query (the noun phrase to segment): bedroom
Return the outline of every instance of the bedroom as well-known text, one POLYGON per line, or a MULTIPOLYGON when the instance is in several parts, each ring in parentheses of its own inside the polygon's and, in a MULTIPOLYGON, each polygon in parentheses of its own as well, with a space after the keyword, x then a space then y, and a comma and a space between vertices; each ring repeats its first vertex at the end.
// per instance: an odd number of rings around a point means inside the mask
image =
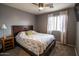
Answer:
POLYGON ((78 40, 79 30, 78 32, 79 27, 76 25, 79 25, 77 20, 79 15, 78 14, 79 8, 79 4, 71 3, 58 3, 46 4, 47 5, 51 5, 49 6, 45 6, 45 4, 46 3, 3 3, 1 4, 0 5, 0 37, 1 41, 0 46, 0 55, 3 56, 7 56, 5 55, 11 56, 9 55, 14 56, 25 56, 36 55, 40 55, 44 53, 44 54, 48 56, 48 55, 51 56, 74 56, 79 55, 79 38, 78 40), (41 37, 39 41, 34 40, 34 42, 33 41, 30 40, 29 42, 31 43, 30 45, 31 47, 27 46, 30 44, 28 42, 25 42, 26 43, 28 43, 28 45, 22 45, 23 43, 21 45, 21 43, 23 40, 26 36, 25 37, 21 36, 22 37, 24 38, 20 40, 17 39, 20 37, 21 34, 23 35, 22 33, 25 33, 25 35, 30 36, 30 35, 34 33, 34 34, 32 38, 36 38, 36 36, 38 40, 39 38, 38 39, 39 35, 41 37), (48 39, 51 41, 51 43, 49 43, 46 41, 42 39, 45 38, 47 40, 48 37, 51 38, 52 36, 53 40, 48 39), (11 43, 5 44, 8 40, 8 39, 12 34, 11 40, 13 41, 9 42, 11 43), (32 50, 33 49, 34 49, 33 51, 29 51, 28 53, 28 49, 26 49, 27 47, 32 50), (32 46, 34 44, 37 45, 35 46, 36 50, 35 50, 32 46), (42 40, 45 41, 43 45, 43 41, 42 43, 39 42, 42 41, 42 40), (43 7, 44 8, 37 8, 39 7, 43 7), (35 33, 37 35, 34 37, 35 33), (16 44, 20 42, 19 45, 16 44), (7 45, 9 47, 4 47, 7 45), (29 31, 29 30, 33 30, 34 31, 29 31), (19 36, 18 38, 15 36, 19 36), (37 46, 38 44, 40 47, 37 46), (8 37, 7 39, 5 38, 7 37, 8 37), (32 41, 34 43, 32 44, 32 41), (37 51, 40 50, 40 52, 37 51), (44 4, 44 6, 42 5, 44 4), (51 37, 49 37, 50 35, 51 37), (2 38, 3 36, 4 38, 2 38), (16 41, 17 41, 18 41, 17 43, 16 41))

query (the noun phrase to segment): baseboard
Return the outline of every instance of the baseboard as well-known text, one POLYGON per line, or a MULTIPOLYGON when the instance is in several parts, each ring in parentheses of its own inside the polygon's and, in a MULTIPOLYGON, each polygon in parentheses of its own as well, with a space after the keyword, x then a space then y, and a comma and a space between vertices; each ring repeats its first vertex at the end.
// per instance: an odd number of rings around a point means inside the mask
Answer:
POLYGON ((77 50, 74 45, 66 44, 65 45, 75 48, 74 49, 76 56, 78 56, 77 50))
POLYGON ((65 45, 72 47, 76 48, 74 47, 76 46, 69 44, 62 43, 58 41, 56 41, 59 43, 65 45))
POLYGON ((76 56, 78 56, 77 50, 78 49, 74 48, 76 56))
POLYGON ((69 46, 75 48, 75 46, 70 44, 64 44, 69 46))
MULTIPOLYGON (((78 56, 77 50, 75 46, 70 44, 63 44, 71 47, 73 47, 75 52, 76 56, 78 56)), ((58 43, 62 44, 64 43, 62 43, 58 41, 57 40, 58 43)))

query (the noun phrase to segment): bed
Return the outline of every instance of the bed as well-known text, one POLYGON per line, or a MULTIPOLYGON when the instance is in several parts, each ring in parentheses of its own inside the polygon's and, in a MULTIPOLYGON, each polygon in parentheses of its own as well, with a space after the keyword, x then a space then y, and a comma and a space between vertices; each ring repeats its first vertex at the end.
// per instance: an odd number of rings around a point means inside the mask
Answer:
POLYGON ((15 25, 13 26, 12 27, 12 32, 15 38, 15 45, 17 45, 21 47, 28 53, 33 56, 45 55, 49 55, 50 51, 54 48, 56 41, 54 36, 52 35, 41 33, 39 33, 33 30, 33 26, 32 25, 28 26, 22 26, 18 25, 20 26, 15 25), (29 35, 25 34, 29 31, 33 32, 32 33, 32 35, 29 35))

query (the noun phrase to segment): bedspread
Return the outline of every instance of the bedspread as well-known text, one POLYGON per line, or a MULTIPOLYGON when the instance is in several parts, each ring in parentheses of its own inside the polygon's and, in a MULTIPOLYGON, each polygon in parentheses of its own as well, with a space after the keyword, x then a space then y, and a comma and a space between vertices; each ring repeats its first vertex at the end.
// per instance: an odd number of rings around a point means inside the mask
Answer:
POLYGON ((16 41, 21 45, 31 51, 37 55, 42 54, 48 45, 55 39, 53 35, 46 34, 38 33, 37 33, 33 35, 28 36, 23 32, 19 33, 16 37, 16 41))

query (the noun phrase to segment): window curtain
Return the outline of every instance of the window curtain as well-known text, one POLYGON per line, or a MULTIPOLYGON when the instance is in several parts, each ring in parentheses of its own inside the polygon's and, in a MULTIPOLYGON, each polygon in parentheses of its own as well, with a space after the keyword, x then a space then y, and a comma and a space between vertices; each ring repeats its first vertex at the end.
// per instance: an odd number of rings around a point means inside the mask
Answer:
POLYGON ((61 33, 61 43, 66 43, 66 40, 67 28, 68 16, 67 11, 61 11, 63 12, 59 12, 54 14, 49 14, 48 17, 47 32, 51 34, 52 34, 52 31, 60 31, 61 33))

